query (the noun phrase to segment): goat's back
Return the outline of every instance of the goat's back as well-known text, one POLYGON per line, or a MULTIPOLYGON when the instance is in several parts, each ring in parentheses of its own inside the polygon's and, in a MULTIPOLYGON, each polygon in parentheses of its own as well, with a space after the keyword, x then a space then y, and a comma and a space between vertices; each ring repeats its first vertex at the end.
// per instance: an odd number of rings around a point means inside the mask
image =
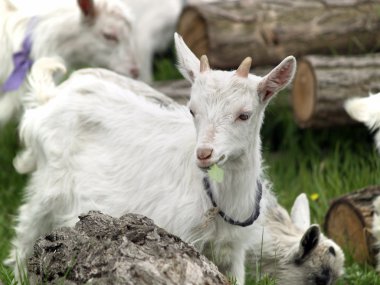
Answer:
MULTIPOLYGON (((94 69, 90 72, 78 72, 57 88, 56 95, 46 104, 26 112, 22 124, 22 130, 26 146, 35 152, 37 167, 33 175, 33 188, 37 188, 41 193, 50 191, 67 195, 73 218, 83 212, 96 209, 115 216, 119 216, 127 212, 135 212, 152 217, 160 226, 173 225, 173 216, 179 223, 172 230, 180 235, 181 224, 191 223, 192 218, 187 213, 187 207, 200 207, 201 203, 197 203, 195 199, 201 199, 198 191, 203 191, 200 177, 193 182, 194 176, 201 175, 200 170, 196 169, 192 160, 195 141, 195 132, 191 116, 187 108, 179 105, 169 109, 122 88, 114 81, 102 79, 103 71, 94 69), (168 217, 164 217, 167 212, 173 213, 168 217)), ((203 212, 192 209, 191 213, 203 212)))

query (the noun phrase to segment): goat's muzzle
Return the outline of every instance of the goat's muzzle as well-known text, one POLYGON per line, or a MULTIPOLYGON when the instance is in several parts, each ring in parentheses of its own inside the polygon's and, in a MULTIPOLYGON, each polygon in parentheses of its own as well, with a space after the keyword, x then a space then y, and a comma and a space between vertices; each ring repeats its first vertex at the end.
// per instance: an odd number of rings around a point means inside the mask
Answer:
POLYGON ((211 166, 214 162, 212 160, 213 149, 209 147, 201 147, 196 150, 197 162, 198 166, 201 168, 207 168, 211 166))

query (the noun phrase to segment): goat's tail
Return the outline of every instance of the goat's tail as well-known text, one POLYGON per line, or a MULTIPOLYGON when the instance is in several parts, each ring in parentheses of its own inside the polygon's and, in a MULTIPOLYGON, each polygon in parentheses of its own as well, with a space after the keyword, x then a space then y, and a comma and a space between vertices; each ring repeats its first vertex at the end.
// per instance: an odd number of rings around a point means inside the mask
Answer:
MULTIPOLYGON (((28 79, 30 89, 22 98, 23 105, 25 109, 31 109, 42 105, 54 97, 57 92, 54 77, 55 73, 65 73, 66 69, 62 61, 57 58, 41 58, 32 67, 32 69, 28 79)), ((35 140, 36 128, 39 128, 38 121, 33 119, 33 114, 26 112, 20 125, 20 140, 25 144, 25 149, 19 152, 13 161, 14 168, 20 173, 23 174, 29 173, 35 170, 37 166, 37 159, 38 147, 35 146, 35 140)))
POLYGON ((56 91, 56 84, 54 78, 55 75, 60 74, 66 74, 66 68, 63 62, 60 58, 53 58, 42 58, 38 60, 34 63, 32 67, 31 72, 28 78, 29 89, 30 91, 22 97, 23 105, 25 109, 29 109, 37 107, 44 104, 51 99, 55 95, 56 91))

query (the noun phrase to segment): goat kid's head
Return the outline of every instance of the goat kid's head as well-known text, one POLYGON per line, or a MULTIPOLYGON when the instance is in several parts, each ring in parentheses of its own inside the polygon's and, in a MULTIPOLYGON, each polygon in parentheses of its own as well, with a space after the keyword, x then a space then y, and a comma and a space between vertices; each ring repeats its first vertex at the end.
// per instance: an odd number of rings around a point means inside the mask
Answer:
POLYGON ((200 168, 204 169, 216 164, 221 166, 227 162, 239 162, 245 159, 250 152, 260 149, 259 133, 262 122, 265 107, 272 97, 291 82, 296 68, 296 61, 294 57, 290 56, 285 59, 264 78, 249 74, 252 59, 248 57, 244 60, 236 71, 229 71, 211 70, 206 56, 202 56, 200 60, 192 53, 179 35, 175 33, 175 43, 178 60, 178 67, 183 76, 192 83, 191 97, 188 105, 195 124, 197 135, 196 158, 197 164, 200 168))
POLYGON ((80 31, 81 34, 78 40, 78 45, 74 48, 82 50, 74 52, 73 60, 80 62, 81 64, 110 69, 127 76, 135 78, 139 77, 139 70, 136 61, 134 42, 132 37, 133 19, 128 8, 124 5, 123 1, 97 0, 99 1, 89 0, 77 0, 78 6, 81 12, 80 31))
POLYGON ((298 245, 295 246, 293 253, 289 255, 290 257, 289 263, 297 269, 288 272, 298 272, 301 274, 294 274, 289 276, 290 284, 328 285, 334 284, 337 279, 343 274, 344 269, 344 255, 340 247, 330 239, 328 239, 322 234, 318 225, 310 225, 310 213, 308 200, 305 194, 300 194, 297 198, 291 210, 291 218, 293 223, 300 231, 305 231, 298 245), (294 284, 297 275, 300 279, 294 284))

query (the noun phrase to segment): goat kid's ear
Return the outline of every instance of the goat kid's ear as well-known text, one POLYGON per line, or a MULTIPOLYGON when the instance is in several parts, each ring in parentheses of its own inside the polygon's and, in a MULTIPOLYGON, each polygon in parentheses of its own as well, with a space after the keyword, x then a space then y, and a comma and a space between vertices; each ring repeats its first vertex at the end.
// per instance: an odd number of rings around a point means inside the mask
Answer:
POLYGON ((296 199, 292 207, 291 212, 291 219, 295 226, 301 230, 306 231, 310 226, 310 213, 309 202, 307 197, 305 193, 301 193, 296 199))
POLYGON ((302 263, 302 262, 317 246, 319 242, 321 231, 320 233, 320 229, 318 225, 313 225, 309 227, 309 228, 305 233, 301 239, 298 252, 297 253, 296 259, 296 263, 302 263))
MULTIPOLYGON (((177 65, 178 69, 185 78, 192 83, 193 83, 195 79, 201 71, 200 61, 192 52, 187 46, 179 34, 175 33, 174 36, 175 46, 177 57, 178 64, 177 65)), ((207 56, 205 59, 203 56, 202 65, 203 70, 202 72, 209 68, 208 63, 207 56)))
POLYGON ((85 19, 94 19, 96 15, 96 10, 94 2, 94 0, 77 0, 78 5, 85 19))
POLYGON ((294 76, 296 69, 296 59, 292 56, 288 56, 276 67, 268 74, 263 78, 259 84, 258 88, 258 92, 262 102, 268 102, 270 98, 278 92, 287 86, 292 80, 294 76))

